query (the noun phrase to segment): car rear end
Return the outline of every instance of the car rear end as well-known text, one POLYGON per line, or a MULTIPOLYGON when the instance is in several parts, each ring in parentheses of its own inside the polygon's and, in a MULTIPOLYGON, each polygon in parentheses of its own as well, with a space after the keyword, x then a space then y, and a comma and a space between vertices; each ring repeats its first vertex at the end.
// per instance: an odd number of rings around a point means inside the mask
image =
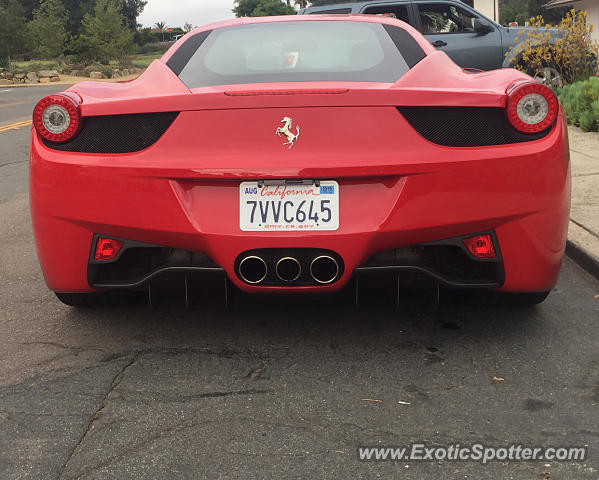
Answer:
POLYGON ((31 209, 39 256, 48 286, 56 292, 76 293, 122 289, 147 289, 163 275, 182 277, 185 283, 194 275, 228 281, 249 292, 312 292, 337 290, 355 278, 391 277, 417 272, 438 284, 461 288, 482 288, 516 292, 545 292, 555 284, 564 250, 569 206, 569 168, 566 130, 561 112, 542 130, 526 132, 515 128, 508 100, 527 86, 528 78, 514 71, 467 75, 405 24, 391 19, 320 19, 247 20, 194 33, 132 83, 116 85, 79 84, 67 93, 82 119, 72 138, 56 142, 33 130, 31 157, 31 209))

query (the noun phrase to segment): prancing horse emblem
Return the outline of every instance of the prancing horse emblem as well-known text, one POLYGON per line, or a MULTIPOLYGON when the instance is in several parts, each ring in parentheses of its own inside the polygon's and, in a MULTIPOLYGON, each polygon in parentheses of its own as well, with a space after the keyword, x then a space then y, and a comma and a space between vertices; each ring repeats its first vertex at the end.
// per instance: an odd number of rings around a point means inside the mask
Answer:
POLYGON ((294 135, 291 131, 292 125, 292 119, 288 117, 284 117, 280 122, 284 124, 283 127, 278 127, 275 133, 280 137, 282 133, 285 135, 288 141, 282 145, 289 145, 289 150, 294 146, 294 142, 298 139, 300 132, 300 127, 296 125, 296 132, 294 135))

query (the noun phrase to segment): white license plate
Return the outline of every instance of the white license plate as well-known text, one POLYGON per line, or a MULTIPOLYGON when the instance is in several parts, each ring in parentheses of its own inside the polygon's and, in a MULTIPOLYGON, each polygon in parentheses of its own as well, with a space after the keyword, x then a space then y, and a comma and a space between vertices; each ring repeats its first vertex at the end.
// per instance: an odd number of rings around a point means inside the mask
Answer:
POLYGON ((318 187, 314 184, 265 185, 259 186, 257 182, 241 182, 240 187, 240 227, 242 231, 300 231, 337 230, 339 226, 339 184, 334 181, 321 181, 318 187))

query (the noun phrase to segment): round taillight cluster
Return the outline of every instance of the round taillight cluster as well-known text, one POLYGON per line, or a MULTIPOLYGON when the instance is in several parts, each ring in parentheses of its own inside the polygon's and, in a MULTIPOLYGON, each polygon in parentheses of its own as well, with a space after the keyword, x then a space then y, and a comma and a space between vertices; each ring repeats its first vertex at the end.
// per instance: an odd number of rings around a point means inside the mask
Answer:
POLYGON ((77 135, 81 127, 82 123, 80 112, 80 108, 81 101, 78 96, 69 92, 66 92, 46 97, 39 101, 33 112, 33 124, 38 133, 45 139, 51 142, 61 143, 68 141, 77 135))
POLYGON ((522 132, 532 134, 541 132, 552 126, 556 120, 559 112, 559 103, 556 95, 549 87, 537 82, 524 82, 515 84, 508 90, 507 113, 508 118, 513 127, 522 132))

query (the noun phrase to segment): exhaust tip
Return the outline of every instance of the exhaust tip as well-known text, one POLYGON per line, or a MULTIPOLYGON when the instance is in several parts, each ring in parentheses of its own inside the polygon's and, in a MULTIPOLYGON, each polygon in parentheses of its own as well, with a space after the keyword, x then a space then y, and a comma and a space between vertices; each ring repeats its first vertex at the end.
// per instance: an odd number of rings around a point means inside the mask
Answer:
POLYGON ((261 257, 253 256, 246 256, 239 264, 238 271, 242 280, 250 284, 258 284, 265 280, 268 270, 266 263, 261 257))
POLYGON ((335 281, 339 274, 339 264, 332 256, 322 255, 313 259, 310 265, 310 275, 317 283, 324 284, 329 284, 335 281))
POLYGON ((277 263, 275 268, 275 272, 278 278, 282 281, 288 283, 294 282, 300 277, 302 270, 300 262, 296 258, 290 257, 282 257, 277 263))

